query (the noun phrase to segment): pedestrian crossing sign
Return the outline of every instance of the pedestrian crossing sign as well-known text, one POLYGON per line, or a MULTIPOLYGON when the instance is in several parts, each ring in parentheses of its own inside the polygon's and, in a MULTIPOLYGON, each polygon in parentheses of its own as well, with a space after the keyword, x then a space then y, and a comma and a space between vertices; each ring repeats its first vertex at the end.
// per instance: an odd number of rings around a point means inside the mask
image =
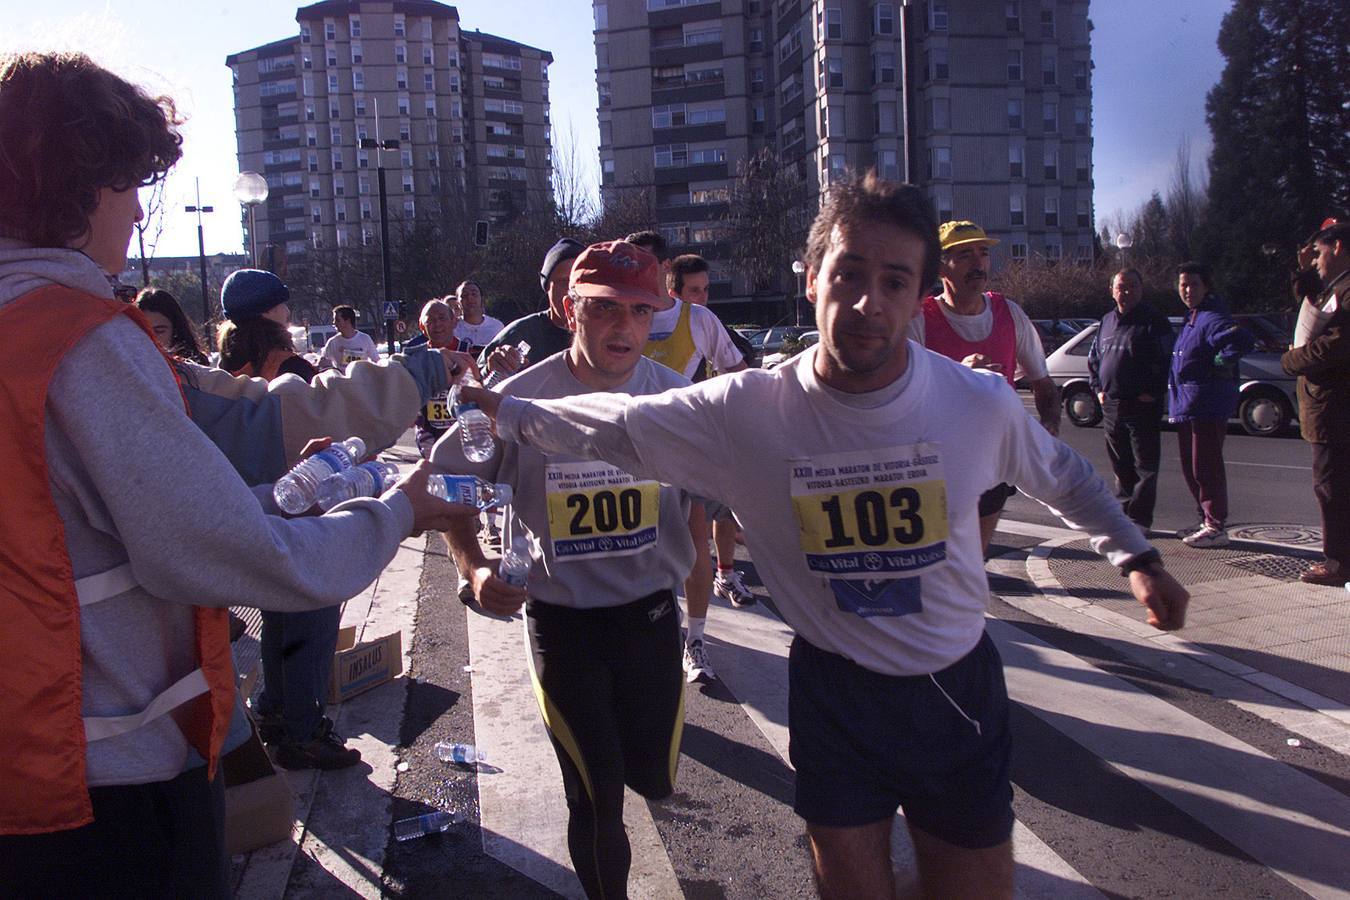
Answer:
POLYGON ((387 320, 399 319, 399 303, 396 301, 384 301, 383 306, 383 317, 387 320))

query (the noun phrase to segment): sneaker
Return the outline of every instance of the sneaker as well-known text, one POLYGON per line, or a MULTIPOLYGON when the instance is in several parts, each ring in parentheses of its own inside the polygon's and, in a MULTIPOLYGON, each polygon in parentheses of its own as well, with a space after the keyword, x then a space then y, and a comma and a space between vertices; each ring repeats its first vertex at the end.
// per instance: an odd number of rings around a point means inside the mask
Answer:
POLYGON ((1182 538, 1183 542, 1192 547, 1201 548, 1215 548, 1227 546, 1229 542, 1229 538, 1225 529, 1208 524, 1204 524, 1199 530, 1182 538))
POLYGON ((256 724, 259 737, 264 744, 276 744, 285 740, 286 732, 283 718, 280 712, 270 713, 255 712, 256 724))
POLYGON ((742 582, 739 572, 732 570, 729 575, 725 576, 719 571, 714 581, 713 591, 715 595, 728 601, 734 606, 741 607, 752 605, 756 603, 756 597, 742 582))
POLYGON ((703 641, 698 639, 684 645, 683 666, 687 683, 713 680, 717 678, 707 659, 703 641))
POLYGON ((286 742, 275 745, 273 759, 277 765, 290 770, 307 769, 333 770, 346 768, 358 764, 361 760, 361 753, 354 748, 345 747, 343 739, 333 731, 331 721, 324 717, 316 735, 304 743, 286 742))
POLYGON ((1176 530, 1175 534, 1175 538, 1183 540, 1191 535, 1196 533, 1204 527, 1204 523, 1200 521, 1176 530))
POLYGON ((472 585, 468 580, 461 577, 458 581, 457 590, 458 599, 466 606, 472 606, 475 600, 475 597, 472 585))

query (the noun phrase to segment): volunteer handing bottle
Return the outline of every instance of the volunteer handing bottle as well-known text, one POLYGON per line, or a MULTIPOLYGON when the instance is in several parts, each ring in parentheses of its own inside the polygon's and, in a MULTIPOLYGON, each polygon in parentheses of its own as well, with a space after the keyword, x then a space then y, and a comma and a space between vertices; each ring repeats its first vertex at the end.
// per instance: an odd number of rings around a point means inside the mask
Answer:
POLYGON ((461 381, 455 384, 449 392, 448 401, 459 427, 462 449, 465 456, 470 462, 480 463, 490 461, 496 453, 495 439, 492 434, 490 418, 475 403, 459 399, 461 386, 482 387, 472 373, 466 373, 461 381))
POLYGON ((319 485, 316 501, 320 508, 326 512, 338 504, 357 497, 377 497, 393 484, 399 473, 397 466, 383 461, 371 461, 330 476, 319 485))
POLYGON ((344 441, 336 443, 300 462, 275 483, 274 498, 278 506, 288 515, 299 515, 312 507, 317 500, 320 484, 330 476, 353 468, 360 459, 366 455, 365 443, 358 437, 351 437, 344 441))

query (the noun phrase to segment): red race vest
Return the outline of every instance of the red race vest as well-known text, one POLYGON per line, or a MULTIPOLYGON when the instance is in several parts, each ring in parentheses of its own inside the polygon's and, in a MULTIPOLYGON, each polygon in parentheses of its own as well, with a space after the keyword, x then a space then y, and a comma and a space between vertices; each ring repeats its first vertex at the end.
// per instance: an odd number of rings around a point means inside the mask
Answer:
POLYGON ((924 343, 927 348, 959 362, 971 354, 980 353, 1002 365, 1002 374, 1011 387, 1015 382, 1016 358, 1016 333, 1015 324, 1005 297, 998 293, 990 292, 985 294, 993 317, 993 325, 989 336, 980 342, 968 342, 952 328, 941 308, 941 301, 932 296, 926 297, 922 304, 924 327, 924 343))
MULTIPOLYGON (((94 820, 86 779, 86 741, 130 729, 113 719, 82 718, 80 602, 98 592, 75 580, 62 522, 51 495, 45 451, 45 407, 49 383, 65 354, 88 332, 118 315, 128 315, 153 340, 148 324, 136 307, 59 286, 46 286, 0 308, 0 421, 0 466, 6 474, 5 499, 0 508, 0 656, 0 818, 0 834, 34 834, 72 829, 94 820)), ((196 644, 200 668, 162 695, 161 705, 186 694, 185 701, 175 703, 171 713, 193 747, 207 760, 212 778, 233 709, 235 691, 226 609, 195 608, 196 644)), ((104 597, 121 592, 104 584, 104 597)))

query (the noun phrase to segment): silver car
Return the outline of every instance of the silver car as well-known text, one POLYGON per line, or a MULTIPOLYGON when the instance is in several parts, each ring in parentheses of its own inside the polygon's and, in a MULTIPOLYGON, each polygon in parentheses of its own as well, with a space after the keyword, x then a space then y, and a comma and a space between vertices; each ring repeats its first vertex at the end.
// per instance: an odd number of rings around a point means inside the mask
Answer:
MULTIPOLYGON (((1283 338, 1279 324, 1264 316, 1235 316, 1236 321, 1253 332, 1257 338, 1256 349, 1241 358, 1238 368, 1239 398, 1236 418, 1248 434, 1259 436, 1274 436, 1282 433, 1297 416, 1294 378, 1284 373, 1280 365, 1280 357, 1287 340, 1283 338)), ((1094 322, 1067 341, 1047 357, 1048 374, 1060 390, 1066 417, 1077 427, 1093 427, 1102 421, 1102 409, 1089 384, 1088 354, 1099 323, 1094 322)), ((1175 331, 1179 331, 1183 321, 1181 317, 1169 317, 1175 331)))

